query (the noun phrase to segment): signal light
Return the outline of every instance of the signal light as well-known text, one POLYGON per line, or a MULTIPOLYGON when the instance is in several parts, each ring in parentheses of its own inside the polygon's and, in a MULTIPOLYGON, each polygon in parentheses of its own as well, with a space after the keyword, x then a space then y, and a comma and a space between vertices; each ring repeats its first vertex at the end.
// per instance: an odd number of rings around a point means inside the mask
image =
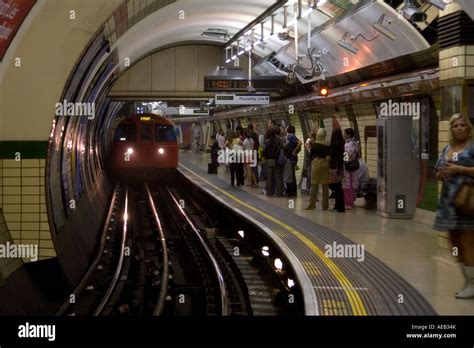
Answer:
POLYGON ((325 97, 329 94, 329 87, 328 83, 324 82, 319 85, 319 95, 325 97))

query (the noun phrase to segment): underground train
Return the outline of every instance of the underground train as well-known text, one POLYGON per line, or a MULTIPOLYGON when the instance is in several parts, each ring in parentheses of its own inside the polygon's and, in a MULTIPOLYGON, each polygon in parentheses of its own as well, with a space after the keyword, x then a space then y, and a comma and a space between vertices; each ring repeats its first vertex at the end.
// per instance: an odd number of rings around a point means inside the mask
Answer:
POLYGON ((174 124, 168 119, 159 115, 149 114, 134 114, 122 120, 116 128, 108 162, 110 171, 114 177, 128 176, 132 176, 140 174, 157 174, 161 171, 177 168, 178 160, 178 151, 179 147, 178 142, 177 135, 174 124))

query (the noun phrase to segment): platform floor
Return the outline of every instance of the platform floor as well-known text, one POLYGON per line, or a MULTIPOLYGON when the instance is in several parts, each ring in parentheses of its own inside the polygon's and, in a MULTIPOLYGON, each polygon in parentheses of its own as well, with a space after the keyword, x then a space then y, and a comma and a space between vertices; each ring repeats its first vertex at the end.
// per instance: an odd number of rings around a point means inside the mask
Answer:
MULTIPOLYGON (((364 245, 366 251, 382 261, 421 293, 440 315, 474 315, 474 300, 458 300, 454 298, 454 292, 463 286, 464 281, 458 266, 438 244, 437 235, 430 225, 412 220, 403 220, 387 219, 377 216, 376 211, 358 207, 345 213, 337 213, 329 211, 322 211, 319 202, 315 211, 304 211, 309 197, 305 195, 299 195, 295 200, 294 208, 288 208, 288 197, 268 197, 259 194, 260 188, 230 188, 230 173, 226 173, 225 167, 220 166, 218 177, 229 182, 228 188, 237 191, 245 191, 268 204, 290 211, 296 216, 301 216, 327 228, 338 232, 355 243, 364 245)), ((190 164, 206 171, 210 156, 182 151, 180 155, 180 162, 185 165, 190 164)), ((212 179, 217 176, 204 174, 212 179)), ((259 183, 262 188, 265 183, 259 183)))

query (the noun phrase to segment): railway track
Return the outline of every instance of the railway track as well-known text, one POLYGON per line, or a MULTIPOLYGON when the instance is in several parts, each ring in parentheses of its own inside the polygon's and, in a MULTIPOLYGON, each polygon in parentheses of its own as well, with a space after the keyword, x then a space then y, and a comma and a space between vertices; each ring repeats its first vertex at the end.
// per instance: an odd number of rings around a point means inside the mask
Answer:
POLYGON ((215 216, 210 209, 205 209, 207 203, 196 197, 192 191, 177 184, 153 186, 145 183, 134 188, 117 185, 114 191, 95 258, 81 281, 60 309, 57 315, 109 315, 182 316, 275 315, 282 314, 276 299, 283 290, 276 277, 270 276, 273 271, 259 255, 260 250, 227 234, 222 221, 226 216, 215 216))

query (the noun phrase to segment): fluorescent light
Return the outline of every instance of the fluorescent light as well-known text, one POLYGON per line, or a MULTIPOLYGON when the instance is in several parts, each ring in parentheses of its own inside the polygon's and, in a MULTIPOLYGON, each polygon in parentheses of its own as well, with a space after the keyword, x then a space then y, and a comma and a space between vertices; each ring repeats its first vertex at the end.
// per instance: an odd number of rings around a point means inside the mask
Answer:
POLYGON ((243 50, 239 52, 238 53, 237 55, 239 56, 245 53, 245 50, 243 50))
POLYGON ((389 38, 389 39, 394 40, 396 39, 396 35, 393 33, 387 28, 378 22, 373 24, 373 27, 382 34, 389 38))
POLYGON ((338 43, 338 45, 355 54, 359 53, 358 52, 358 49, 350 44, 342 40, 341 39, 338 43))
POLYGON ((226 63, 230 63, 231 61, 231 59, 227 59, 226 62, 226 63))

